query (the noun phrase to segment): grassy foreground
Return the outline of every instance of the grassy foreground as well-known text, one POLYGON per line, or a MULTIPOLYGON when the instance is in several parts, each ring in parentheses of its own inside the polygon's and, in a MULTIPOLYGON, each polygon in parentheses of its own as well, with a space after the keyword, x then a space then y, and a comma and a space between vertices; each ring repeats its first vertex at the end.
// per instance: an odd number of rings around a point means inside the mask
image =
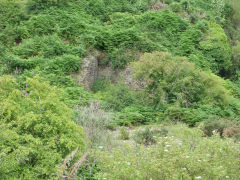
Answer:
POLYGON ((146 128, 140 127, 142 128, 127 130, 129 133, 129 140, 122 140, 122 133, 113 137, 113 141, 97 148, 92 153, 96 159, 96 162, 101 170, 97 175, 96 179, 124 179, 128 180, 143 179, 153 180, 164 179, 170 180, 213 179, 239 179, 240 165, 239 161, 240 155, 240 143, 233 143, 233 139, 225 138, 221 138, 217 132, 211 137, 206 137, 205 138, 200 126, 196 128, 190 128, 183 124, 176 124, 178 125, 165 126, 153 126, 146 128), (139 144, 139 139, 143 140, 146 144, 139 144), (147 146, 146 142, 152 142, 147 146))

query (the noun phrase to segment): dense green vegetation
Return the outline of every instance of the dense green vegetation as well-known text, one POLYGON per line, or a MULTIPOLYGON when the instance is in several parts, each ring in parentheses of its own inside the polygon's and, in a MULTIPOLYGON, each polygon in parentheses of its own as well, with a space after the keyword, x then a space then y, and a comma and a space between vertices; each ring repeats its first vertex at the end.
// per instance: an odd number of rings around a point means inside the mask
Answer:
POLYGON ((0 0, 0 168, 0 179, 37 179, 70 178, 74 175, 78 179, 199 179, 237 179, 239 175, 240 99, 240 0, 91 0, 0 0), (95 81, 91 90, 85 89, 78 81, 75 75, 80 73, 84 58, 90 55, 97 56, 99 67, 109 67, 116 73, 130 67, 135 81, 141 81, 144 85, 138 90, 125 84, 124 79, 108 79, 100 78, 95 81), (166 149, 164 137, 170 138, 170 134, 182 140, 181 146, 174 145, 176 139, 171 139, 170 145, 175 147, 176 151, 166 149), (129 127, 150 125, 150 127, 133 135, 129 127), (180 122, 187 125, 171 125, 166 129, 159 129, 159 124, 174 124, 180 122), (90 152, 85 163, 78 164, 85 151, 90 152), (112 140, 119 141, 120 144, 113 144, 112 140), (155 124, 158 128, 152 131, 155 124), (223 151, 227 156, 222 157, 223 151), (108 135, 110 129, 112 137, 108 135), (192 157, 186 160, 185 156, 192 157), (113 136, 120 133, 119 137, 113 136), (199 159, 202 163, 196 163, 199 159))

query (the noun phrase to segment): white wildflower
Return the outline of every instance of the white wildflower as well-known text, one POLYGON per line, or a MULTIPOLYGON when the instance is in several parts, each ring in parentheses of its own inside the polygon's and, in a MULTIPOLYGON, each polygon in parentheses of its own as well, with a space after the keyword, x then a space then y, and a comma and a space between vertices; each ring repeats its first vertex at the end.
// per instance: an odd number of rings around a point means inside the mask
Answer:
POLYGON ((103 149, 103 146, 99 146, 100 149, 103 149))
POLYGON ((168 150, 166 149, 163 150, 166 152, 168 152, 168 150))
POLYGON ((201 176, 197 176, 197 177, 194 178, 196 179, 201 179, 202 177, 201 176))
POLYGON ((229 176, 226 176, 227 179, 229 179, 229 176))
POLYGON ((189 158, 191 156, 186 156, 186 158, 189 158))

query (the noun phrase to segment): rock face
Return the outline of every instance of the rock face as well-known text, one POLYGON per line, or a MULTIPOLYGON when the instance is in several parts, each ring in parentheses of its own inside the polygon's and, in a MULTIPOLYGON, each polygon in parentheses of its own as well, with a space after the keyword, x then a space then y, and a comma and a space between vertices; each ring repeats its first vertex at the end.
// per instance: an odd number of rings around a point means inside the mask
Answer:
POLYGON ((113 80, 115 82, 119 81, 120 80, 124 82, 130 89, 134 90, 138 90, 142 89, 145 85, 146 83, 142 80, 138 80, 133 77, 133 71, 130 65, 125 68, 126 69, 120 70, 112 70, 111 67, 99 67, 98 72, 98 78, 101 78, 113 80))
POLYGON ((89 56, 89 57, 83 59, 82 65, 81 72, 80 74, 73 75, 76 79, 77 77, 78 82, 84 86, 85 87, 89 89, 91 88, 94 82, 98 77, 98 60, 97 58, 93 56, 89 56))
POLYGON ((98 66, 98 58, 93 56, 89 56, 89 57, 83 59, 82 65, 81 72, 77 74, 73 74, 72 76, 77 79, 78 82, 86 88, 89 90, 97 79, 103 79, 101 78, 112 80, 115 82, 117 82, 120 80, 124 82, 130 88, 134 90, 138 90, 143 88, 145 84, 146 83, 142 80, 138 80, 134 79, 133 74, 133 72, 131 66, 127 66, 125 69, 121 70, 112 70, 112 68, 108 66, 98 66))

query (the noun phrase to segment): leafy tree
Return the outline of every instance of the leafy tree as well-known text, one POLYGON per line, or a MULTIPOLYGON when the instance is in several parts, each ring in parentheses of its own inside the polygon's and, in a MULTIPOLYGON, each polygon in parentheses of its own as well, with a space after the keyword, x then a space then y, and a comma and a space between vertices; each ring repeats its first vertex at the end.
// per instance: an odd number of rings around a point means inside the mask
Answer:
POLYGON ((220 104, 224 105, 228 104, 228 93, 226 88, 224 87, 223 80, 213 74, 202 71, 196 68, 193 63, 188 62, 186 58, 178 57, 174 57, 168 53, 160 52, 155 52, 151 54, 147 52, 139 61, 134 63, 133 66, 135 70, 136 77, 141 78, 145 78, 147 85, 147 91, 152 99, 154 104, 156 105, 160 103, 167 104, 178 104, 182 107, 190 107, 197 103, 220 104))
POLYGON ((231 50, 227 35, 226 35, 224 31, 220 25, 214 22, 209 22, 209 30, 202 41, 200 43, 200 48, 202 51, 205 57, 211 64, 211 70, 215 73, 219 74, 223 76, 225 75, 224 73, 228 70, 231 65, 231 50))
POLYGON ((25 179, 49 179, 56 170, 57 164, 78 146, 80 150, 84 150, 83 135, 82 128, 78 126, 71 120, 72 112, 59 98, 59 94, 61 90, 51 86, 47 83, 41 83, 37 78, 27 79, 23 85, 19 85, 16 80, 8 76, 2 76, 0 79, 0 125, 1 129, 0 136, 0 179, 12 179, 16 178, 25 179))

